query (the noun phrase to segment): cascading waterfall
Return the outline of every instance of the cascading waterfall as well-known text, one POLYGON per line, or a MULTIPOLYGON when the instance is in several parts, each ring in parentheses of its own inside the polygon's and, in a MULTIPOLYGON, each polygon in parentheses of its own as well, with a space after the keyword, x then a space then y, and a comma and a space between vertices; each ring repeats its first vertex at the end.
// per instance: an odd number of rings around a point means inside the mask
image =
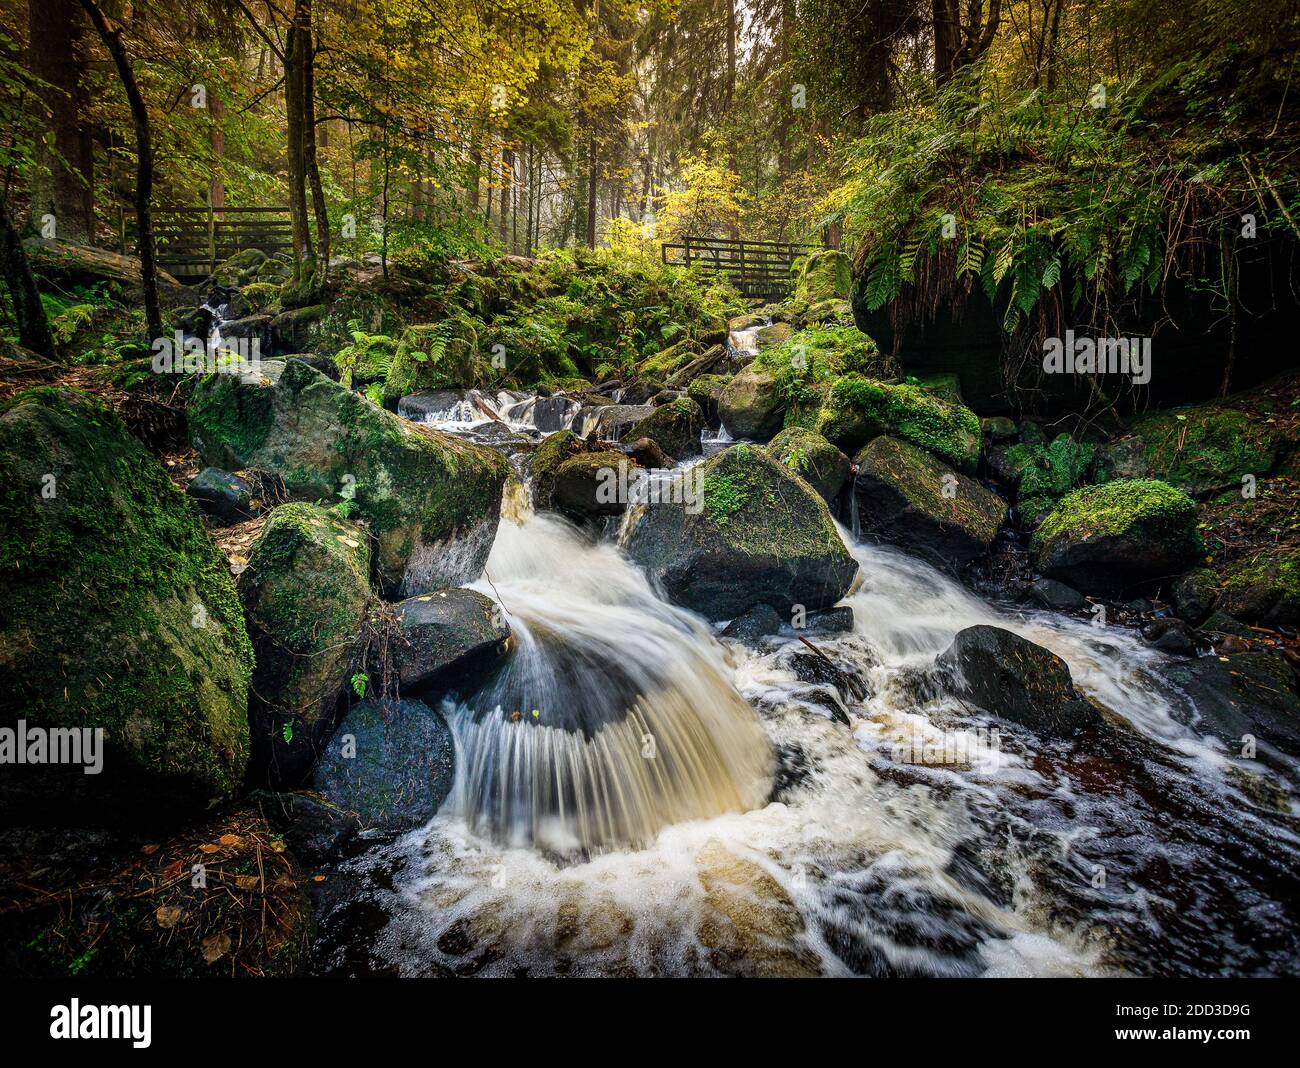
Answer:
POLYGON ((587 855, 616 846, 643 845, 668 824, 747 809, 763 801, 771 783, 771 753, 754 712, 732 686, 722 652, 699 620, 658 600, 643 577, 607 545, 591 545, 561 519, 546 515, 502 522, 481 590, 498 598, 508 612, 516 648, 499 674, 466 702, 445 708, 458 737, 461 758, 455 805, 472 830, 513 846, 534 845, 557 853, 587 855))

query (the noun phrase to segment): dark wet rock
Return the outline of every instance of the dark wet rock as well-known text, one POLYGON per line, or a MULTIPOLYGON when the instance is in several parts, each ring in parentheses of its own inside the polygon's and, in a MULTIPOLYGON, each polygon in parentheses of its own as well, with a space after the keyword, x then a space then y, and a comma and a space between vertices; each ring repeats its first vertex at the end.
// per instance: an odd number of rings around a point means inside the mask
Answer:
POLYGON ((581 408, 580 402, 565 396, 553 395, 527 398, 508 407, 503 414, 509 421, 518 423, 531 421, 538 430, 547 433, 558 432, 570 426, 581 408))
POLYGON ((599 440, 606 441, 619 441, 628 430, 640 421, 653 413, 655 409, 650 404, 638 405, 611 404, 592 408, 584 408, 582 423, 584 428, 589 426, 599 440))
POLYGON ((781 629, 782 621, 781 616, 769 604, 759 604, 751 608, 742 615, 731 621, 724 629, 721 635, 749 644, 755 643, 763 637, 777 633, 781 629))
POLYGON ((332 381, 336 383, 340 381, 340 370, 332 357, 309 354, 292 354, 284 357, 285 360, 299 360, 324 375, 332 381))
POLYGON ((248 482, 240 476, 208 466, 188 484, 186 493, 196 501, 204 513, 224 523, 234 522, 251 516, 252 488, 248 482))
POLYGON ((416 392, 402 397, 398 403, 397 412, 400 417, 416 421, 423 421, 444 416, 455 409, 465 401, 466 390, 432 390, 416 392))
POLYGON ((850 474, 852 465, 848 457, 823 437, 804 428, 790 427, 778 434, 767 446, 769 454, 803 478, 828 502, 833 501, 841 491, 850 474))
POLYGON ((756 604, 767 603, 786 616, 797 603, 810 611, 833 606, 848 591, 858 567, 840 538, 825 502, 804 482, 757 447, 738 444, 701 463, 688 474, 698 488, 695 503, 659 503, 641 510, 625 530, 623 546, 664 590, 669 599, 715 620, 734 619, 756 604))
POLYGON ((1218 597, 1218 576, 1207 568, 1197 568, 1176 579, 1169 588, 1169 594, 1174 612, 1181 619, 1193 626, 1199 626, 1210 616, 1218 597))
POLYGON ((303 503, 293 503, 274 508, 251 552, 239 584, 256 656, 249 712, 252 753, 249 776, 252 783, 295 786, 305 780, 324 740, 334 728, 339 699, 348 686, 372 595, 368 582, 370 556, 366 533, 321 508, 303 503))
POLYGON ((856 458, 858 472, 854 485, 862 531, 883 541, 899 545, 941 567, 956 572, 975 559, 988 554, 1007 515, 1007 504, 979 483, 959 473, 925 451, 892 438, 878 437, 863 449, 856 458))
MULTIPOLYGON (((271 326, 273 315, 266 313, 256 313, 221 323, 221 337, 223 341, 231 341, 243 339, 252 340, 256 339, 260 346, 268 346, 271 339, 271 326)), ((267 354, 264 350, 262 356, 267 354)))
POLYGON ((374 701, 364 701, 352 707, 325 748, 315 774, 315 785, 326 801, 358 816, 363 829, 397 834, 419 827, 433 817, 451 790, 456 765, 453 735, 441 714, 420 701, 404 700, 388 707, 374 701))
POLYGON ((715 428, 720 425, 719 402, 722 391, 730 380, 730 375, 712 374, 700 375, 691 381, 688 387, 688 395, 699 404, 709 425, 715 428))
POLYGON ((1184 622, 1176 619, 1160 619, 1150 621, 1143 626, 1141 632, 1144 639, 1156 649, 1173 655, 1190 656, 1196 655, 1198 644, 1197 634, 1184 622))
POLYGON ((649 403, 650 399, 662 391, 663 387, 662 383, 644 379, 634 381, 625 386, 620 396, 620 403, 631 405, 644 405, 649 403))
POLYGON ((59 811, 91 822, 198 809, 233 795, 243 780, 249 749, 247 707, 252 658, 244 618, 226 561, 204 529, 195 506, 113 412, 85 393, 43 386, 8 399, 0 416, 0 568, 5 576, 0 613, 0 727, 103 729, 102 773, 85 775, 83 762, 0 766, 0 811, 9 819, 28 809, 43 819, 59 811))
POLYGON ((303 791, 278 793, 259 789, 250 795, 249 801, 257 806, 265 818, 282 836, 294 856, 306 866, 316 867, 339 859, 362 827, 355 813, 345 810, 314 793, 303 791))
POLYGON ((1075 690, 1068 666, 1055 654, 1012 632, 981 624, 958 632, 951 646, 937 659, 937 666, 954 694, 998 718, 1018 723, 1048 737, 1067 738, 1082 728, 1102 722, 1100 713, 1075 690))
POLYGON ((1044 607, 1059 611, 1077 611, 1082 609, 1088 604, 1083 595, 1065 584, 1052 579, 1040 578, 1032 583, 1029 590, 1030 598, 1036 603, 1044 607))
POLYGON ((680 397, 655 409, 653 413, 638 422, 626 431, 625 436, 632 439, 649 438, 658 444, 665 453, 679 460, 699 455, 701 451, 701 434, 704 427, 704 416, 698 404, 689 398, 680 397))
POLYGON ((555 472, 554 480, 553 503, 556 508, 579 521, 593 517, 622 514, 627 505, 626 495, 618 490, 621 485, 627 485, 627 476, 620 478, 620 468, 630 473, 635 467, 626 455, 616 451, 605 451, 579 454, 563 461, 555 472))
POLYGON ((501 453, 402 419, 330 380, 299 360, 265 361, 251 374, 211 374, 196 387, 187 410, 191 439, 206 464, 228 470, 259 469, 279 476, 292 498, 329 501, 346 494, 357 517, 366 520, 375 545, 376 569, 383 593, 409 596, 478 579, 495 536, 507 463, 501 453))
POLYGON ((811 652, 797 652, 790 655, 785 662, 800 681, 832 687, 843 700, 859 700, 866 692, 865 684, 857 672, 840 666, 829 659, 811 652))
POLYGON ((674 458, 665 454, 664 450, 653 440, 648 437, 640 437, 633 440, 620 442, 618 450, 633 460, 640 466, 647 469, 664 469, 672 466, 675 462, 674 458))
POLYGON ((1240 752, 1247 734, 1255 738, 1261 747, 1268 746, 1293 756, 1300 756, 1300 697, 1295 693, 1293 672, 1285 661, 1270 652, 1238 652, 1225 657, 1209 656, 1167 668, 1166 676, 1191 699, 1199 719, 1195 726, 1221 739, 1231 752, 1240 752))
POLYGON ((766 442, 780 431, 784 418, 784 403, 779 392, 774 374, 751 363, 732 377, 719 394, 718 409, 721 422, 733 438, 766 442))
POLYGON ((1032 546, 1038 566, 1045 575, 1065 582, 1084 592, 1113 597, 1137 585, 1150 584, 1185 570, 1202 552, 1195 504, 1183 493, 1163 483, 1151 481, 1120 481, 1085 487, 1065 497, 1034 534, 1032 546))
POLYGON ((483 594, 468 589, 458 588, 422 595, 402 601, 394 609, 402 636, 391 645, 402 692, 454 684, 459 677, 476 673, 504 654, 511 631, 499 606, 483 594))
POLYGON ((826 633, 843 633, 852 632, 854 625, 854 616, 852 607, 845 605, 836 607, 820 612, 814 613, 808 620, 809 629, 826 633))

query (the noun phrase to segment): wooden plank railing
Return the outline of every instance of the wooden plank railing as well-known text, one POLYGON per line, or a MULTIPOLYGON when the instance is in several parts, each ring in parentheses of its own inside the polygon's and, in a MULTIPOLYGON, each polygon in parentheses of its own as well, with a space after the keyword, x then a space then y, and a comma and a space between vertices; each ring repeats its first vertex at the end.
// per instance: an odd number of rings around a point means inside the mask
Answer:
POLYGON ((269 254, 292 249, 292 225, 287 207, 253 207, 215 208, 200 206, 155 208, 153 216, 159 266, 179 278, 207 277, 223 261, 237 252, 253 248, 269 254))
POLYGON ((820 246, 790 242, 724 239, 687 236, 681 242, 663 243, 661 255, 664 263, 688 266, 694 265, 704 270, 725 275, 744 296, 763 299, 777 299, 788 294, 794 283, 793 266, 798 259, 816 250, 820 246))

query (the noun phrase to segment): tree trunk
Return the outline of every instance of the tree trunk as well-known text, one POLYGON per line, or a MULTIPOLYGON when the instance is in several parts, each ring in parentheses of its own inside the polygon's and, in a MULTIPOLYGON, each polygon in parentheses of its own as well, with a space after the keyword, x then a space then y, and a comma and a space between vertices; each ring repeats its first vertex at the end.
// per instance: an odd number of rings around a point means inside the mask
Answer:
POLYGON ((304 59, 303 96, 303 158, 305 172, 311 191, 317 237, 315 285, 323 288, 327 279, 330 254, 330 227, 317 158, 317 137, 314 100, 314 57, 315 47, 312 35, 312 21, 311 0, 300 0, 300 5, 304 11, 306 54, 304 59))
POLYGON ((295 281, 311 279, 315 271, 314 253, 312 249, 307 205, 306 124, 306 86, 310 47, 310 4, 296 0, 292 20, 287 33, 285 51, 285 85, 288 182, 288 195, 295 260, 295 281))
POLYGON ((586 232, 585 237, 587 246, 594 249, 596 245, 597 217, 597 189, 598 179, 596 145, 596 138, 594 132, 590 135, 588 147, 588 163, 586 209, 586 232))
POLYGON ((58 357, 50 327, 18 230, 5 206, 0 210, 0 273, 4 278, 10 292, 14 315, 17 323, 19 344, 35 353, 53 360, 58 357))
POLYGON ((513 169, 513 150, 503 147, 501 159, 503 182, 500 199, 501 208, 499 220, 499 236, 502 243, 509 251, 510 245, 510 227, 511 205, 510 197, 512 189, 513 169))
POLYGON ((128 57, 120 39, 120 29, 112 30, 94 0, 79 0, 113 59, 130 106, 137 143, 137 169, 135 191, 135 206, 139 239, 143 293, 148 333, 151 339, 162 338, 162 329, 156 270, 156 251, 152 220, 151 201, 154 165, 149 117, 128 57))
POLYGON ((222 122, 224 118, 224 104, 220 96, 215 92, 208 95, 209 106, 212 123, 210 137, 212 156, 212 172, 209 183, 209 205, 216 210, 225 206, 225 188, 222 173, 225 151, 225 137, 222 122))
POLYGON ((38 90, 45 107, 49 110, 52 144, 43 139, 36 141, 35 151, 38 167, 31 188, 31 214, 33 227, 40 231, 44 214, 55 216, 56 238, 82 244, 93 243, 95 225, 93 205, 93 141, 87 120, 88 102, 82 21, 77 0, 29 0, 29 40, 28 67, 34 75, 49 85, 38 90))
POLYGON ((932 0, 932 13, 934 44, 934 68, 936 85, 943 86, 950 80, 957 70, 960 47, 960 24, 957 0, 932 0))

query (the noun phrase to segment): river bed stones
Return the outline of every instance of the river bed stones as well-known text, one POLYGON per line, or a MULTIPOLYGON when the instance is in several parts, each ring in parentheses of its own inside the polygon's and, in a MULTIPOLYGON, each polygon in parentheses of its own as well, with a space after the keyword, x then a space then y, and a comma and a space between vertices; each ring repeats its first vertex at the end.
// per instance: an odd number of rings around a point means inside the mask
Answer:
POLYGON ((453 683, 457 674, 475 674, 504 654, 511 630, 499 606, 485 595, 469 589, 448 589, 407 599, 396 606, 395 613, 401 638, 393 643, 393 658, 402 692, 426 689, 432 685, 453 683))

